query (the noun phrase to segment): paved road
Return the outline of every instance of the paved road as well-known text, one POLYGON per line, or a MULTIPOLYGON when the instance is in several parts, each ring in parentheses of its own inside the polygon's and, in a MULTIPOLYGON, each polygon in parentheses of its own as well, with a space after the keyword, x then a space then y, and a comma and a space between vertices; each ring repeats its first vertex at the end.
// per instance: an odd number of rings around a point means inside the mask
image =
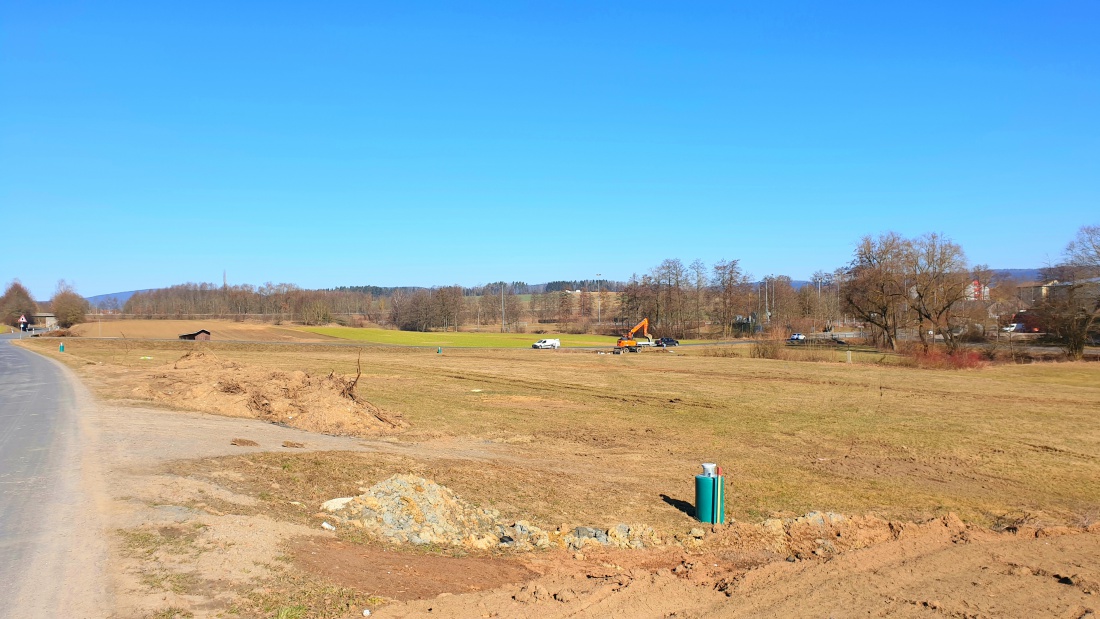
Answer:
POLYGON ((64 370, 52 361, 10 344, 11 335, 0 335, 0 601, 0 616, 22 617, 55 616, 55 612, 71 608, 72 586, 84 590, 90 582, 83 576, 72 578, 71 569, 90 558, 84 534, 76 531, 94 522, 80 480, 83 473, 79 411, 73 385, 64 370), (92 517, 81 523, 81 515, 92 517))

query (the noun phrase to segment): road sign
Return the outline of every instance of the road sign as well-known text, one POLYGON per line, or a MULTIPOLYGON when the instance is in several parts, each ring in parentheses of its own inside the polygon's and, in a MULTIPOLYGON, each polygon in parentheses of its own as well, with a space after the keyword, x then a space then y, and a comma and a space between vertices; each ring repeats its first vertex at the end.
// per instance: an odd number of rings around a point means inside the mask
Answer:
POLYGON ((19 322, 22 323, 26 323, 28 322, 25 316, 26 315, 21 315, 19 319, 19 322))

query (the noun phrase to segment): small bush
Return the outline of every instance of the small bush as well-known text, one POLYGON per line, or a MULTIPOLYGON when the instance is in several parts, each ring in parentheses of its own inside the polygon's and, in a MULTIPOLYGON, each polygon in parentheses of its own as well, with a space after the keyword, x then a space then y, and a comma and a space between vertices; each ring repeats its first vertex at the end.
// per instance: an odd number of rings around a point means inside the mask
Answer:
POLYGON ((778 340, 772 339, 761 339, 756 341, 751 345, 750 352, 750 357, 754 358, 775 359, 779 359, 781 355, 782 345, 778 340))
POLYGON ((975 350, 961 350, 948 354, 944 349, 932 348, 927 351, 919 349, 910 350, 904 354, 912 361, 913 366, 925 369, 975 369, 985 367, 991 362, 982 352, 975 350))

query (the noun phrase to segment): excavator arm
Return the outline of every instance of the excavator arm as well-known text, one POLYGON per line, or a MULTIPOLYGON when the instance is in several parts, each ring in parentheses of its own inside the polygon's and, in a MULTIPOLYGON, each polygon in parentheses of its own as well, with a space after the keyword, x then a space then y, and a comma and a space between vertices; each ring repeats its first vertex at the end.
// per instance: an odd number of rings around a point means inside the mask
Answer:
POLYGON ((617 348, 629 348, 633 351, 637 349, 638 343, 634 340, 634 336, 640 329, 645 338, 652 342, 653 338, 648 334, 648 319, 644 318, 628 332, 621 337, 616 344, 617 348))
POLYGON ((644 337, 649 338, 648 329, 648 318, 643 318, 640 322, 627 333, 624 337, 624 339, 633 339, 633 337, 639 329, 641 329, 644 337))

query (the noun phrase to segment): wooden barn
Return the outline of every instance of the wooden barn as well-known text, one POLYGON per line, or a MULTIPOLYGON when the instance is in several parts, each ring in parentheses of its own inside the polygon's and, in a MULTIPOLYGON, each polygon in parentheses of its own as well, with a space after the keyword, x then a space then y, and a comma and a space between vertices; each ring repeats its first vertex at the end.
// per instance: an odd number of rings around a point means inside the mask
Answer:
POLYGON ((180 340, 200 340, 207 341, 211 340, 211 335, 209 331, 204 329, 202 329, 196 332, 178 335, 180 340))

